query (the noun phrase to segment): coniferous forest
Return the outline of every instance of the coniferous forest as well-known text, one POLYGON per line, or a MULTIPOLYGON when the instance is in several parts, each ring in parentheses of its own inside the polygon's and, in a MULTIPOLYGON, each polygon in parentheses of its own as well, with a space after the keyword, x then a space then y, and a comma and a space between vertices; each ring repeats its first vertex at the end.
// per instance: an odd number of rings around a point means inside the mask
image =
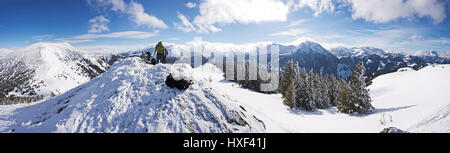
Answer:
POLYGON ((308 72, 306 72, 305 68, 299 68, 298 63, 294 64, 291 59, 284 67, 284 71, 281 72, 280 77, 280 83, 278 92, 282 94, 283 99, 283 103, 293 109, 302 109, 308 111, 313 111, 317 109, 324 109, 336 106, 339 112, 351 114, 358 113, 358 114, 365 113, 375 108, 371 104, 371 99, 368 90, 364 88, 366 87, 364 72, 366 72, 362 62, 356 66, 352 75, 348 80, 331 75, 323 75, 318 73, 314 73, 312 69, 308 72))

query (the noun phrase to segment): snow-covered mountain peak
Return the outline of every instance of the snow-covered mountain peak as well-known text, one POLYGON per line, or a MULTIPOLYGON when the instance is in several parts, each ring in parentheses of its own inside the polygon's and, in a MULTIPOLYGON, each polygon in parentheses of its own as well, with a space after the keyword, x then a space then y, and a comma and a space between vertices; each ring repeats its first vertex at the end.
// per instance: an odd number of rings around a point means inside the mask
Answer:
POLYGON ((61 64, 60 62, 69 60, 73 60, 80 59, 83 53, 79 50, 67 43, 37 43, 26 47, 22 49, 17 52, 17 56, 18 56, 27 60, 28 64, 43 64, 41 63, 50 64, 61 64))
POLYGON ((40 94, 44 95, 59 94, 88 81, 92 78, 97 76, 106 71, 108 64, 98 58, 90 56, 79 50, 67 43, 37 43, 24 48, 10 54, 0 59, 0 77, 1 75, 0 85, 5 86, 0 93, 1 94, 10 95, 12 94, 18 96, 22 95, 26 96, 40 94))
POLYGON ((233 98, 222 91, 213 88, 210 82, 218 80, 210 79, 206 80, 203 78, 209 75, 213 78, 222 77, 222 73, 214 73, 220 71, 210 65, 207 65, 193 69, 184 64, 164 65, 166 64, 150 65, 137 58, 129 58, 118 62, 102 75, 53 99, 31 106, 23 110, 25 113, 17 112, 22 116, 15 122, 19 124, 10 127, 16 132, 28 131, 45 132, 152 132, 168 133, 173 132, 197 132, 206 133, 229 132, 265 132, 264 123, 251 114, 233 98), (193 78, 193 84, 186 90, 182 91, 168 87, 165 83, 165 79, 174 68, 182 72, 188 72, 195 76, 202 76, 193 78))
POLYGON ((298 52, 309 53, 315 52, 316 53, 323 54, 327 55, 331 53, 327 51, 327 50, 318 43, 313 41, 308 40, 301 42, 297 47, 294 52, 294 53, 298 52))

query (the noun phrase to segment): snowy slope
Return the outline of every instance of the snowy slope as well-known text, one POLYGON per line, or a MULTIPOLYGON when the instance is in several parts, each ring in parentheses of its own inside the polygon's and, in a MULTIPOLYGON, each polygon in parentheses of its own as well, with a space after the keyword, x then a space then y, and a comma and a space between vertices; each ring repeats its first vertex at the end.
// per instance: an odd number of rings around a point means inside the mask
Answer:
POLYGON ((187 65, 178 64, 174 65, 150 65, 144 63, 137 58, 131 58, 119 62, 112 66, 109 71, 85 84, 71 90, 62 95, 41 103, 15 108, 11 106, 0 106, 0 109, 9 110, 5 113, 7 120, 2 122, 7 125, 0 126, 0 131, 7 132, 204 132, 208 133, 215 132, 265 132, 264 124, 248 112, 232 98, 225 94, 219 92, 209 84, 213 81, 216 82, 223 79, 221 71, 210 64, 194 69, 187 65), (178 74, 184 78, 193 78, 194 84, 185 91, 170 88, 166 86, 164 82, 169 72, 178 74))
POLYGON ((416 72, 410 68, 405 68, 395 72, 377 77, 369 88, 375 110, 367 115, 351 115, 339 113, 333 108, 308 112, 300 110, 291 110, 282 103, 281 94, 264 94, 241 88, 237 84, 223 80, 220 70, 209 64, 195 69, 192 75, 196 84, 183 93, 166 87, 163 82, 169 71, 182 72, 192 71, 182 65, 174 66, 163 65, 151 66, 143 64, 136 59, 129 59, 118 63, 109 71, 101 76, 54 99, 36 104, 26 105, 0 106, 0 132, 193 132, 330 132, 379 132, 388 127, 394 127, 411 132, 450 132, 450 100, 448 88, 450 84, 450 65, 441 65, 429 66, 416 72))
POLYGON ((408 130, 410 130, 414 132, 441 132, 450 133, 450 105, 448 105, 438 109, 440 110, 430 115, 423 120, 416 124, 408 130))
POLYGON ((449 132, 450 128, 449 124, 450 100, 448 87, 450 86, 450 65, 442 65, 434 67, 430 66, 418 71, 407 69, 378 77, 369 88, 375 110, 370 114, 358 116, 337 113, 335 108, 320 110, 313 112, 307 112, 299 110, 293 111, 282 104, 281 95, 270 95, 253 92, 246 89, 238 88, 236 84, 219 82, 215 83, 215 87, 219 90, 234 97, 253 114, 265 122, 267 127, 268 132, 381 132, 384 128, 393 126, 411 132, 449 132))
POLYGON ((398 108, 390 113, 396 121, 389 125, 391 125, 412 132, 450 132, 449 119, 448 112, 450 112, 448 105, 450 105, 450 93, 449 89, 450 85, 450 65, 437 65, 435 66, 429 66, 417 71, 412 71, 412 70, 394 73, 381 76, 375 79, 373 84, 370 88, 374 102, 374 106, 380 109, 398 108))
POLYGON ((84 83, 106 71, 106 70, 109 65, 97 58, 90 56, 66 43, 37 43, 12 53, 0 59, 0 83, 2 91, 0 94, 11 95, 23 95, 28 96, 37 94, 50 95, 51 93, 60 94, 81 84, 84 83))

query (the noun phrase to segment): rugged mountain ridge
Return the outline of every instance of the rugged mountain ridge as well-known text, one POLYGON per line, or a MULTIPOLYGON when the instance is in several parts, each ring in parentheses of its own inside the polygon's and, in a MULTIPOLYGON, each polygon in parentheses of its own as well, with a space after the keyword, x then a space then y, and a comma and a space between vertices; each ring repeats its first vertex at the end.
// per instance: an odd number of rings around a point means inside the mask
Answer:
POLYGON ((284 51, 289 53, 280 55, 280 65, 287 63, 287 61, 292 59, 295 62, 299 62, 299 66, 306 69, 307 72, 312 69, 317 73, 336 75, 345 78, 349 77, 352 73, 354 66, 360 62, 362 62, 366 68, 366 75, 370 80, 380 75, 396 71, 401 68, 406 67, 410 67, 416 69, 416 70, 432 64, 449 64, 450 62, 448 58, 439 56, 437 53, 433 54, 410 55, 402 53, 395 53, 387 52, 382 49, 370 47, 339 48, 328 50, 324 49, 320 44, 311 41, 307 41, 300 44, 298 47, 294 48, 290 51, 284 51))

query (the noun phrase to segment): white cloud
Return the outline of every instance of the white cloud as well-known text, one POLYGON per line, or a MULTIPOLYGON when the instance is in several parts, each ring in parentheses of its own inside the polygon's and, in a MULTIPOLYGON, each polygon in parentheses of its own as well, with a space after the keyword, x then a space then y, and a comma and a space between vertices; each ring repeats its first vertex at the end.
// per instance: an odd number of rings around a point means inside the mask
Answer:
POLYGON ((295 29, 289 29, 285 31, 278 32, 273 34, 270 35, 272 36, 297 36, 305 34, 310 31, 307 29, 297 28, 293 28, 295 29))
POLYGON ((178 17, 181 21, 181 23, 174 23, 175 27, 176 28, 184 32, 190 32, 196 30, 196 29, 192 23, 182 14, 178 12, 178 17))
POLYGON ((219 0, 221 1, 214 0, 205 0, 199 4, 200 14, 194 18, 193 23, 198 27, 196 32, 204 33, 221 31, 221 29, 215 26, 218 24, 224 25, 229 24, 239 23, 246 24, 266 22, 275 21, 286 21, 289 10, 289 6, 285 4, 279 0, 219 0))
POLYGON ((98 33, 105 32, 109 31, 109 29, 107 25, 110 21, 103 16, 97 16, 89 20, 89 23, 90 27, 88 31, 90 33, 98 33))
POLYGON ((122 0, 87 0, 88 4, 92 6, 98 6, 108 8, 106 7, 111 7, 111 10, 115 11, 126 12, 127 8, 127 4, 122 0))
POLYGON ((352 46, 365 47, 365 46, 381 48, 386 49, 400 49, 411 48, 410 44, 405 46, 406 42, 412 43, 412 39, 421 39, 420 34, 429 32, 428 29, 421 28, 403 27, 398 27, 394 26, 392 27, 385 27, 378 29, 354 30, 350 36, 346 37, 345 41, 348 42, 352 46))
POLYGON ((168 39, 168 40, 177 41, 181 39, 174 37, 173 37, 168 39))
POLYGON ((401 18, 414 19, 417 17, 430 17, 435 24, 442 22, 446 18, 445 11, 445 5, 441 3, 436 0, 347 0, 351 7, 353 13, 352 15, 353 19, 363 19, 367 21, 371 21, 377 23, 385 23, 401 18))
POLYGON ((299 19, 301 20, 294 21, 289 24, 289 25, 283 27, 285 28, 289 28, 296 27, 303 24, 309 20, 306 19, 299 19))
MULTIPOLYGON (((350 11, 354 20, 363 19, 369 22, 380 23, 387 23, 398 19, 405 18, 409 20, 414 20, 417 18, 423 18, 430 17, 435 24, 440 23, 446 18, 445 9, 446 6, 439 0, 283 0, 226 0, 222 1, 212 0, 202 0, 198 5, 200 13, 190 21, 186 16, 178 14, 180 22, 175 24, 176 28, 186 32, 194 31, 201 33, 218 32, 222 30, 219 26, 239 23, 242 24, 250 24, 266 22, 283 21, 287 21, 287 15, 301 8, 309 8, 313 11, 315 16, 325 13, 338 13, 344 11, 350 11)), ((305 19, 292 22, 283 28, 293 28, 298 26, 305 22, 305 19)), ((278 35, 287 35, 285 32, 278 35)))
POLYGON ((143 39, 155 36, 157 36, 159 32, 158 30, 157 30, 152 33, 139 31, 133 31, 117 32, 105 34, 89 34, 79 35, 72 38, 72 39, 79 40, 100 39, 98 38, 120 38, 139 39, 143 39))
POLYGON ((0 48, 0 56, 3 56, 9 53, 13 52, 13 50, 5 48, 0 48))
POLYGON ((154 28, 160 28, 164 29, 169 27, 162 21, 162 20, 145 12, 145 10, 142 4, 132 1, 128 4, 122 0, 88 0, 88 3, 92 5, 92 4, 97 5, 103 7, 111 7, 111 10, 127 14, 130 16, 130 20, 136 24, 154 28))
POLYGON ((129 6, 128 12, 131 16, 132 21, 139 25, 145 25, 149 27, 159 28, 163 28, 164 29, 169 27, 161 20, 154 16, 145 13, 143 5, 132 1, 129 6))
POLYGON ((31 38, 36 41, 44 41, 54 38, 54 35, 48 35, 50 34, 46 35, 42 35, 34 36, 31 38))
POLYGON ((416 42, 424 40, 422 39, 424 38, 420 35, 415 34, 411 35, 408 39, 410 40, 408 41, 416 42))
POLYGON ((294 3, 293 7, 294 9, 295 10, 299 8, 309 7, 311 9, 315 12, 314 15, 317 16, 322 13, 325 12, 330 13, 334 12, 335 8, 336 8, 335 6, 336 4, 331 0, 297 0, 297 3, 294 3))
POLYGON ((90 40, 88 39, 84 40, 80 40, 66 39, 54 39, 59 42, 63 42, 73 44, 81 43, 90 42, 94 41, 95 40, 90 40))
POLYGON ((450 39, 445 37, 439 38, 429 38, 427 39, 422 36, 423 35, 413 34, 406 40, 402 42, 400 42, 397 44, 412 46, 420 45, 431 46, 437 46, 446 45, 450 44, 450 39))
POLYGON ((95 39, 108 38, 117 38, 136 39, 144 39, 152 37, 159 35, 159 31, 157 30, 156 29, 153 33, 138 31, 129 31, 117 32, 101 34, 96 33, 92 33, 74 36, 69 38, 58 38, 53 40, 60 42, 77 43, 91 42, 97 40, 95 39))
POLYGON ((193 8, 197 6, 197 4, 192 2, 189 2, 184 5, 188 8, 193 8))
POLYGON ((330 50, 336 48, 342 48, 342 47, 346 48, 350 48, 353 47, 346 44, 338 42, 332 42, 330 43, 321 43, 321 46, 328 50, 330 50))
POLYGON ((385 23, 396 20, 401 18, 405 18, 411 20, 418 18, 430 17, 433 21, 434 24, 441 23, 446 17, 445 11, 446 7, 441 1, 437 0, 296 0, 293 2, 291 0, 289 4, 293 10, 297 10, 299 8, 303 8, 307 7, 314 11, 314 15, 317 16, 323 12, 332 13, 336 12, 337 9, 344 9, 349 8, 352 14, 352 19, 363 19, 370 22, 379 23, 385 23))

